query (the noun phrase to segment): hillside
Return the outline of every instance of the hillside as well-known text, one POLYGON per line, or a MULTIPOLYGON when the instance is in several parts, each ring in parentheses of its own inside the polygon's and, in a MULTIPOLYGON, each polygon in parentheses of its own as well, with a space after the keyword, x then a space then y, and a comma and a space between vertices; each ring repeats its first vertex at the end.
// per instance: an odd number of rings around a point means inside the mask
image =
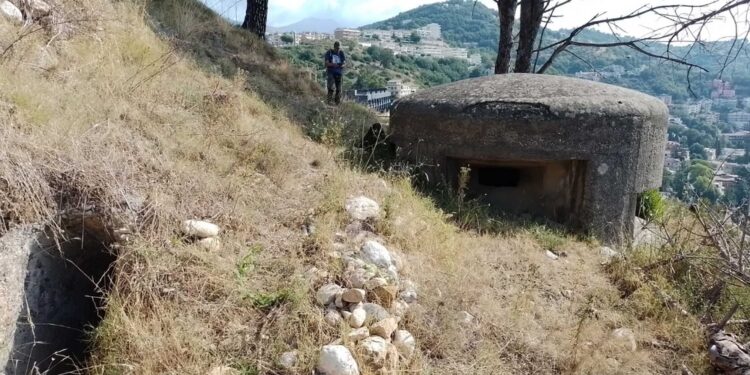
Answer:
POLYGON ((419 190, 408 167, 388 171, 355 145, 375 118, 357 105, 325 107, 319 87, 265 43, 234 27, 194 0, 126 1, 80 0, 56 3, 54 17, 68 22, 46 22, 47 14, 30 20, 27 26, 0 18, 0 211, 0 272, 10 277, 0 277, 0 357, 6 374, 309 374, 321 364, 322 347, 332 344, 355 358, 363 373, 496 374, 670 374, 686 365, 703 374, 708 371, 701 326, 696 317, 706 311, 698 303, 689 305, 694 316, 663 301, 666 292, 682 303, 703 286, 672 259, 683 247, 645 248, 619 260, 609 259, 594 239, 572 235, 550 224, 487 217, 486 208, 450 188, 419 190), (336 305, 337 285, 355 289, 366 281, 369 294, 348 293, 347 301, 367 298, 367 308, 339 299, 338 305, 353 307, 347 325, 336 305), (401 330, 392 343, 362 336, 382 334, 393 323, 401 330), (387 255, 388 268, 364 256, 374 251, 387 255), (354 320, 364 317, 370 329, 353 331, 354 320))
POLYGON ((437 23, 441 25, 444 38, 448 43, 459 46, 471 46, 491 50, 497 50, 499 36, 497 16, 497 12, 490 9, 481 3, 468 0, 451 0, 444 2, 423 5, 409 11, 403 12, 392 18, 361 27, 359 29, 412 29, 422 27, 431 23, 437 23))

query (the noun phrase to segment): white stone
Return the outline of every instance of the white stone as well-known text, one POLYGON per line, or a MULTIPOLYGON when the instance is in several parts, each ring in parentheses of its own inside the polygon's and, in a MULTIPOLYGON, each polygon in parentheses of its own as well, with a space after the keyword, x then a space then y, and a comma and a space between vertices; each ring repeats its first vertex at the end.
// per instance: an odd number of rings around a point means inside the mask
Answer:
POLYGON ((388 269, 384 271, 386 278, 396 284, 399 282, 399 274, 397 269, 395 266, 391 265, 388 269))
POLYGON ((391 314, 395 316, 402 317, 405 315, 409 308, 409 304, 402 300, 396 300, 391 307, 390 312, 391 314))
POLYGON ((217 225, 205 221, 193 220, 185 220, 182 224, 181 230, 185 235, 194 237, 203 238, 215 237, 220 233, 220 229, 217 225))
POLYGON ((331 309, 329 311, 328 309, 324 318, 326 322, 330 325, 334 327, 337 327, 342 320, 342 316, 337 310, 331 309))
POLYGON ((363 326, 366 320, 367 316, 367 312, 362 306, 358 306, 358 307, 352 310, 348 322, 351 328, 359 328, 363 326))
POLYGON ((545 255, 549 258, 553 260, 556 260, 560 257, 551 251, 547 249, 545 255))
POLYGON ((367 264, 362 260, 348 256, 343 258, 347 270, 352 270, 364 268, 367 264))
POLYGON ((305 271, 303 275, 304 279, 308 280, 312 285, 328 277, 328 273, 326 271, 318 269, 317 267, 312 267, 305 271))
POLYGON ((378 203, 364 196, 353 198, 347 201, 345 206, 346 210, 353 219, 358 220, 365 220, 378 217, 380 210, 378 203))
POLYGON ((328 284, 321 286, 318 290, 316 294, 316 301, 321 305, 325 306, 335 302, 336 295, 343 290, 341 287, 335 284, 328 284))
POLYGON ((366 290, 372 290, 377 288, 378 287, 388 285, 388 284, 387 280, 381 277, 374 277, 376 278, 372 278, 366 282, 365 287, 366 290))
POLYGON ((401 355, 402 356, 407 359, 411 358, 416 348, 416 342, 412 334, 405 330, 397 330, 394 334, 393 339, 393 343, 396 347, 401 355))
POLYGON ((367 320, 375 321, 379 321, 390 317, 390 315, 386 309, 381 306, 377 304, 371 303, 363 303, 363 308, 366 312, 367 316, 367 320))
POLYGON ((390 251, 391 259, 392 257, 392 262, 397 271, 402 271, 404 266, 403 259, 401 255, 398 252, 394 251, 390 251))
POLYGON ((355 303, 364 302, 366 294, 365 290, 361 289, 354 288, 352 289, 348 289, 342 293, 342 297, 343 301, 350 303, 355 303))
POLYGON ((618 328, 613 331, 612 335, 614 339, 624 345, 632 351, 637 351, 637 343, 634 332, 628 328, 618 328))
POLYGON ((372 264, 384 269, 387 269, 392 266, 392 260, 388 251, 386 247, 376 241, 370 240, 365 242, 361 249, 361 256, 364 261, 372 264))
POLYGON ((326 345, 321 349, 318 361, 317 370, 326 375, 360 375, 359 368, 349 349, 341 345, 326 345))
POLYGON ((367 358, 368 362, 372 364, 376 367, 383 367, 385 364, 389 343, 381 337, 375 336, 371 336, 362 340, 359 345, 361 353, 367 358))
POLYGON ((388 340, 389 340, 398 327, 398 319, 394 317, 390 317, 379 321, 373 324, 370 328, 370 332, 372 335, 376 335, 388 340))
POLYGON ((342 298, 343 294, 343 288, 341 291, 337 292, 335 296, 334 305, 338 308, 343 308, 344 306, 344 302, 342 298))
POLYGON ((600 249, 600 255, 605 258, 609 260, 610 259, 618 257, 620 254, 616 251, 611 248, 612 247, 602 246, 600 249))
POLYGON ((404 280, 401 285, 402 285, 402 290, 398 296, 405 302, 411 304, 417 302, 417 292, 416 285, 412 281, 408 280, 404 280))
POLYGON ((347 285, 347 286, 360 289, 365 287, 365 285, 373 276, 374 278, 374 273, 361 268, 356 269, 347 270, 344 275, 344 279, 347 285))
POLYGON ((198 241, 198 243, 203 249, 214 252, 219 251, 221 248, 221 242, 218 238, 214 237, 210 237, 208 238, 204 238, 198 241))
POLYGON ((357 342, 362 340, 370 336, 369 331, 369 329, 365 327, 361 327, 353 330, 347 334, 347 338, 351 341, 353 342, 357 342))
POLYGON ((293 370, 297 363, 299 354, 297 350, 292 351, 284 352, 279 359, 279 363, 281 367, 287 370, 293 370))
POLYGON ((460 311, 458 314, 458 322, 464 325, 469 325, 473 323, 475 319, 473 315, 472 315, 466 311, 460 311))
POLYGON ((23 16, 20 10, 13 4, 9 1, 5 0, 0 0, 0 15, 1 15, 8 20, 15 23, 23 23, 23 16))
POLYGON ((29 0, 28 3, 32 18, 36 19, 44 17, 50 14, 52 7, 43 0, 29 0))

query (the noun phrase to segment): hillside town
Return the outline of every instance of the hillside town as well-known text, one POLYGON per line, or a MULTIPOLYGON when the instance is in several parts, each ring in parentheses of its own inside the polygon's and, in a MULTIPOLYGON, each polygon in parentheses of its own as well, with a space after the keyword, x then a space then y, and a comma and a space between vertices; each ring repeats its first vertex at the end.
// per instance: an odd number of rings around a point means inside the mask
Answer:
POLYGON ((741 179, 739 173, 750 165, 746 159, 747 146, 750 139, 750 97, 739 97, 731 82, 717 79, 712 81, 710 97, 676 103, 670 95, 662 95, 658 97, 669 107, 669 138, 665 152, 665 170, 669 173, 675 173, 689 160, 705 160, 716 170, 712 184, 720 194, 724 194, 741 179), (686 136, 680 136, 681 132, 688 130, 692 127, 713 127, 720 129, 721 133, 716 134, 717 140, 715 145, 691 144, 686 136))
POLYGON ((481 55, 476 53, 471 54, 468 49, 452 47, 443 40, 441 26, 435 23, 414 29, 362 29, 337 28, 333 34, 314 32, 288 33, 276 33, 267 35, 267 39, 270 44, 277 47, 281 47, 315 43, 328 40, 353 41, 365 48, 375 46, 392 50, 395 55, 402 54, 406 55, 439 58, 453 58, 467 61, 474 66, 481 65, 481 55))

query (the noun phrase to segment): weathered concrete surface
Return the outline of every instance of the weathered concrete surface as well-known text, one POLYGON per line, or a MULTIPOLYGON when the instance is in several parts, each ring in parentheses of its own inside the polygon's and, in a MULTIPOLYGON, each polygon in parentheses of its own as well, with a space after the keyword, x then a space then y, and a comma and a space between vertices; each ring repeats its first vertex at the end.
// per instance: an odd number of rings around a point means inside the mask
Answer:
MULTIPOLYGON (((467 161, 489 165, 509 165, 517 168, 517 163, 563 161, 574 161, 583 166, 581 186, 572 188, 566 223, 596 235, 606 242, 623 243, 632 239, 634 217, 638 193, 661 185, 668 112, 666 106, 655 98, 628 89, 565 77, 527 74, 508 74, 467 80, 422 91, 398 101, 391 111, 392 138, 405 157, 432 167, 432 173, 442 173, 454 182, 459 167, 467 161)), ((546 201, 544 188, 537 201, 546 201)))
POLYGON ((3 341, 0 347, 0 374, 13 375, 26 374, 35 367, 41 373, 52 375, 69 372, 85 360, 88 342, 86 330, 97 325, 101 318, 99 307, 108 285, 108 272, 115 257, 93 233, 85 230, 76 236, 68 235, 50 236, 43 231, 21 230, 4 236, 0 246, 0 270, 11 277, 0 279, 0 319, 0 337, 3 341))
POLYGON ((30 228, 14 229, 0 237, 0 374, 4 373, 3 369, 9 358, 13 345, 16 323, 22 308, 24 296, 24 283, 29 255, 34 244, 34 231, 30 228))

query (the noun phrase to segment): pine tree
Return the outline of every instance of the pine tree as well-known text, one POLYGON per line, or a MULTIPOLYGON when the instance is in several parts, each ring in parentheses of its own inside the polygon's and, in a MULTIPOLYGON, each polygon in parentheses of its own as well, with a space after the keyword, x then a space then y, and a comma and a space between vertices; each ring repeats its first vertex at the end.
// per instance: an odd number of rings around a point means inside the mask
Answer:
POLYGON ((246 29, 256 34, 261 38, 265 38, 268 7, 268 0, 248 0, 247 5, 246 14, 242 25, 242 29, 246 29))

